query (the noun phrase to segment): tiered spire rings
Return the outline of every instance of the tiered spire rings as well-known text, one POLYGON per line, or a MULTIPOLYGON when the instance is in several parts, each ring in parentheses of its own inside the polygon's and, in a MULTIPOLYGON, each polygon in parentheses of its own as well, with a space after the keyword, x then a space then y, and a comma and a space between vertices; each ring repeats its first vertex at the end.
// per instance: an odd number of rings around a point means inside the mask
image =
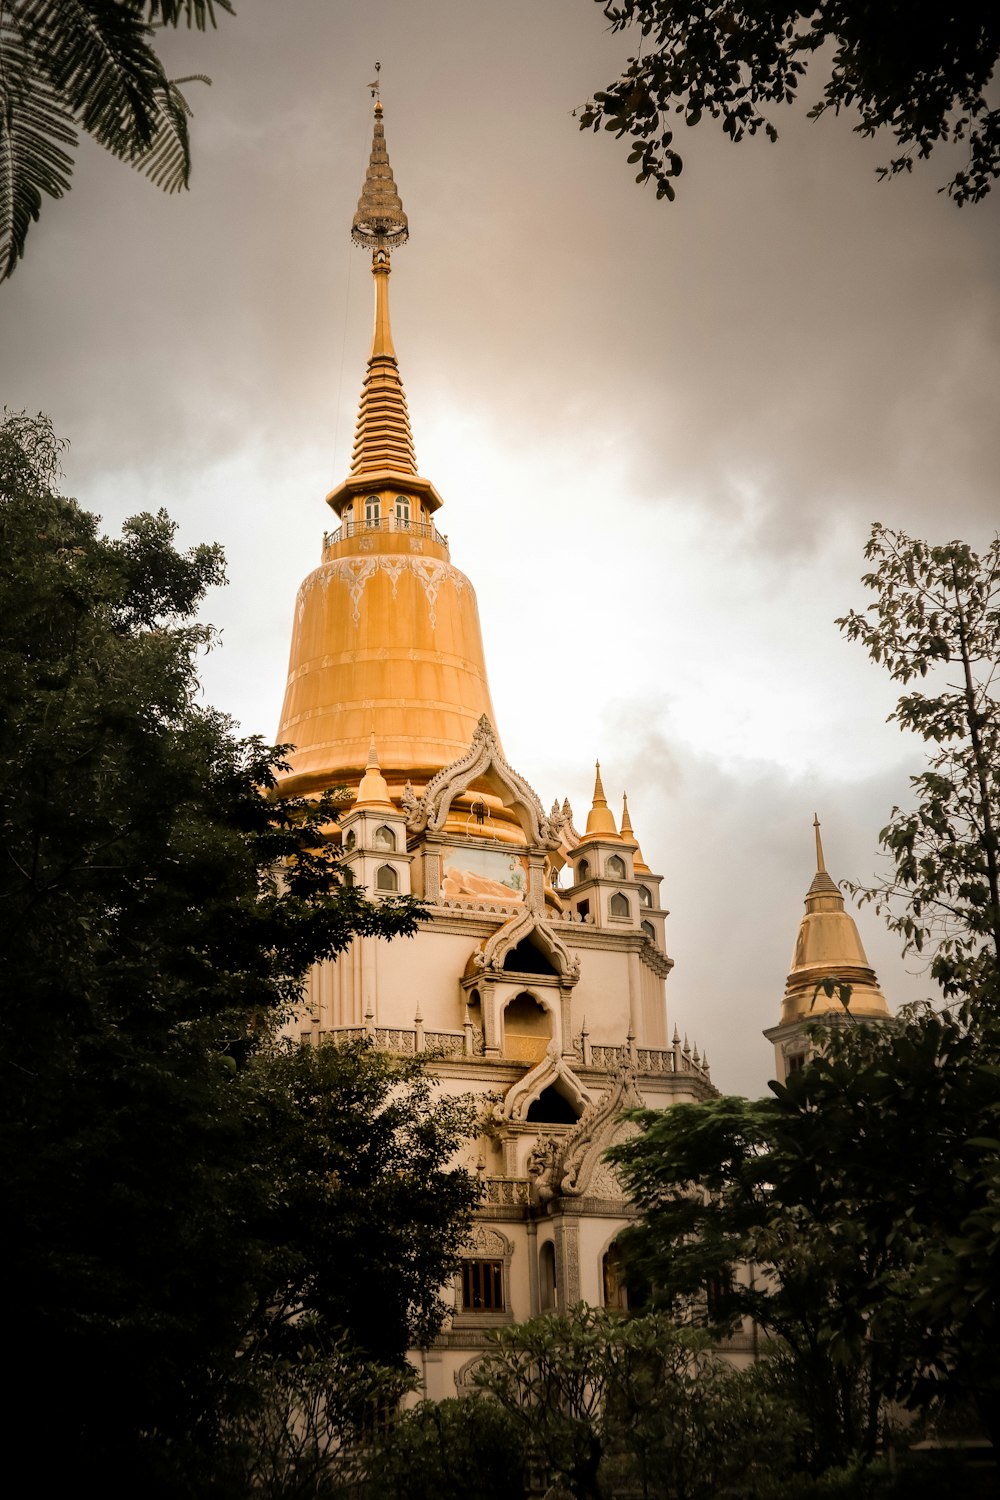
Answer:
POLYGON ((391 336, 388 299, 388 280, 390 272, 390 249, 407 242, 408 223, 389 163, 382 119, 383 106, 376 96, 373 141, 367 172, 350 233, 355 243, 372 249, 372 269, 375 285, 375 310, 373 340, 361 397, 350 471, 355 476, 389 473, 416 476, 418 471, 405 394, 391 336))

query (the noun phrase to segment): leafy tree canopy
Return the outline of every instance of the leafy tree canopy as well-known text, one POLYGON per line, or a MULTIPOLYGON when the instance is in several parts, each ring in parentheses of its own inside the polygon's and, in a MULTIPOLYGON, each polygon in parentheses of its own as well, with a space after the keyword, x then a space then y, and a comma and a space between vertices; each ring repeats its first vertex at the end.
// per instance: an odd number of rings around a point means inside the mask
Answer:
POLYGON ((644 1131, 613 1151, 643 1219, 621 1239, 634 1274, 650 1279, 673 1314, 727 1333, 748 1318, 787 1351, 812 1429, 809 1459, 816 1470, 847 1462, 854 1453, 872 1459, 883 1430, 887 1403, 900 1398, 925 1409, 937 1402, 975 1401, 987 1427, 1000 1407, 997 1361, 996 1247, 985 1230, 1000 1175, 996 1128, 1000 1104, 1000 1070, 978 1037, 956 1018, 919 1011, 891 1027, 846 1024, 822 1035, 823 1051, 768 1099, 727 1098, 637 1115, 644 1131))
POLYGON ((0 281, 11 274, 23 252, 30 224, 39 218, 43 194, 58 199, 69 189, 79 129, 85 131, 110 152, 145 173, 158 186, 171 193, 188 185, 191 167, 188 121, 192 113, 179 85, 192 81, 211 82, 203 76, 170 81, 153 45, 157 29, 184 25, 202 30, 216 25, 216 11, 233 12, 232 0, 6 0, 0 11, 0 281))
POLYGON ((875 567, 864 580, 876 597, 865 613, 852 612, 839 622, 907 690, 892 716, 929 744, 929 768, 911 779, 915 807, 896 810, 880 838, 894 865, 892 877, 862 897, 876 901, 909 948, 932 953, 931 974, 958 1003, 954 1013, 911 1012, 887 1026, 846 1022, 819 1036, 820 1053, 765 1101, 725 1099, 638 1116, 644 1133, 613 1151, 644 1218, 622 1242, 671 1307, 729 1328, 744 1317, 783 1341, 814 1415, 814 1464, 820 1468, 875 1451, 886 1402, 899 1398, 926 1411, 971 1400, 998 1447, 1000 1342, 998 1206, 1000 1202, 1000 900, 997 835, 1000 824, 1000 706, 995 692, 1000 653, 1000 538, 981 557, 960 541, 936 547, 875 525, 865 554, 875 567))
POLYGON ((957 205, 983 199, 1000 171, 1000 109, 991 106, 989 87, 1000 52, 1000 13, 985 0, 955 7, 929 0, 916 4, 887 0, 822 0, 800 7, 759 0, 597 0, 615 32, 637 28, 642 38, 638 55, 629 59, 621 76, 589 102, 580 115, 581 128, 604 128, 633 141, 629 161, 639 166, 637 182, 655 181, 658 196, 672 200, 683 163, 673 132, 677 119, 692 127, 708 114, 734 142, 761 131, 773 142, 778 134, 770 109, 796 101, 810 65, 826 76, 810 117, 843 110, 856 118, 855 130, 867 136, 889 131, 898 151, 878 172, 884 177, 911 170, 914 161, 949 143, 963 144, 968 156, 944 186, 957 205))
POLYGON ((931 973, 949 996, 968 996, 977 1012, 1000 1014, 1000 657, 1000 536, 981 556, 958 540, 938 547, 875 524, 864 555, 876 565, 862 580, 876 598, 863 614, 853 611, 837 622, 850 640, 860 641, 896 682, 933 689, 905 692, 890 717, 931 746, 928 769, 910 779, 916 807, 894 810, 879 839, 894 863, 894 875, 878 887, 860 892, 863 900, 873 900, 910 950, 931 952, 931 973))
POLYGON ((746 1499, 776 1493, 766 1481, 769 1473, 787 1474, 797 1422, 771 1394, 760 1372, 737 1372, 713 1351, 707 1333, 677 1326, 661 1312, 634 1318, 581 1304, 564 1314, 551 1314, 491 1334, 492 1347, 476 1373, 476 1382, 506 1414, 537 1477, 583 1500, 599 1500, 617 1493, 640 1494, 654 1500, 711 1500, 736 1485, 746 1499))
POLYGON ((134 517, 117 541, 100 537, 95 519, 54 491, 59 451, 45 420, 10 417, 0 435, 0 906, 0 1178, 6 1215, 9 1359, 19 1378, 7 1404, 28 1451, 40 1454, 52 1414, 42 1395, 58 1371, 60 1441, 76 1483, 95 1473, 104 1492, 127 1479, 145 1494, 183 1494, 209 1484, 222 1419, 258 1396, 272 1366, 349 1343, 369 1358, 391 1364, 440 1317, 439 1281, 449 1272, 475 1190, 468 1174, 449 1168, 463 1120, 460 1107, 437 1100, 413 1064, 399 1066, 367 1049, 282 1054, 270 1044, 311 963, 339 953, 357 934, 386 938, 414 930, 417 906, 406 897, 369 903, 360 889, 343 884, 325 830, 336 816, 335 799, 281 800, 272 794, 281 751, 235 736, 227 719, 199 702, 197 659, 213 636, 191 617, 207 587, 224 576, 218 547, 177 552, 166 515, 134 517))

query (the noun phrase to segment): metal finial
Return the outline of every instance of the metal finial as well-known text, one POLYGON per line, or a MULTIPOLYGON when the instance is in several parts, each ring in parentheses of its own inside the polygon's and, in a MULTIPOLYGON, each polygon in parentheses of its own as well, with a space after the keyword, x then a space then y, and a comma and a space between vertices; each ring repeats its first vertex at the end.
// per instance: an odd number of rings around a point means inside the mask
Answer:
MULTIPOLYGON (((388 250, 402 245, 408 238, 408 223, 389 163, 382 119, 383 111, 378 76, 370 86, 374 101, 374 131, 369 163, 357 210, 352 223, 352 239, 356 244, 377 250, 388 250)), ((377 76, 381 65, 377 61, 376 70, 377 76)))
POLYGON ((825 865, 820 830, 821 825, 818 818, 818 814, 814 813, 814 823, 816 847, 817 872, 825 872, 825 865))

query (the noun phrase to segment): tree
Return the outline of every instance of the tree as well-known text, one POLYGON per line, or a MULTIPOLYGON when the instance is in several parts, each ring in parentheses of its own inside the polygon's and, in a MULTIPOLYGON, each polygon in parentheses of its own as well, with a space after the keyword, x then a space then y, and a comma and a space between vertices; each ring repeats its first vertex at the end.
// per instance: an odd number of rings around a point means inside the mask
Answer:
POLYGON ((370 1284, 389 1307, 378 1327, 380 1355, 401 1360, 406 1334, 433 1321, 438 1302, 435 1265, 446 1274, 458 1230, 446 1220, 473 1196, 467 1173, 447 1171, 459 1122, 453 1105, 438 1106, 412 1069, 397 1070, 370 1052, 300 1058, 270 1055, 270 1039, 313 962, 337 954, 357 935, 389 937, 414 930, 416 903, 397 897, 374 903, 340 880, 336 854, 324 831, 336 817, 336 799, 282 800, 273 794, 281 753, 255 739, 237 741, 226 718, 198 702, 197 660, 213 633, 191 618, 206 587, 224 576, 218 547, 176 551, 166 515, 134 517, 117 542, 100 538, 95 518, 54 492, 59 449, 45 420, 13 417, 0 433, 0 900, 5 918, 0 935, 0 1172, 6 1216, 7 1354, 16 1379, 7 1410, 28 1451, 44 1452, 53 1417, 44 1393, 58 1380, 60 1444, 75 1484, 97 1475, 103 1490, 128 1483, 150 1495, 192 1493, 211 1476, 220 1423, 243 1403, 257 1400, 267 1351, 284 1360, 296 1353, 274 1331, 290 1321, 292 1291, 331 1350, 334 1320, 354 1331, 342 1293, 367 1255, 375 1268, 370 1284), (392 1246, 409 1248, 388 1286, 382 1233, 393 1211, 392 1246), (375 1144, 350 1179, 341 1159, 367 1131, 375 1144), (405 1175, 404 1150, 425 1181, 405 1175), (301 1170, 283 1153, 301 1151, 301 1170))
POLYGON ((894 875, 875 888, 860 891, 861 900, 874 901, 892 928, 904 937, 905 951, 932 949, 930 971, 947 996, 961 996, 973 1001, 972 1019, 988 1010, 1000 1018, 1000 702, 996 690, 1000 661, 1000 536, 981 557, 960 541, 936 547, 875 524, 864 555, 877 566, 862 580, 877 596, 864 613, 852 611, 837 622, 850 640, 860 641, 879 664, 900 684, 929 681, 934 693, 910 692, 902 696, 890 718, 932 746, 928 769, 910 779, 917 806, 911 810, 895 808, 879 839, 894 863, 894 875))
POLYGON ((368 1467, 370 1493, 379 1500, 489 1500, 512 1500, 528 1491, 523 1437, 517 1425, 498 1402, 475 1395, 436 1403, 425 1401, 400 1416, 389 1426, 384 1444, 376 1446, 368 1467))
POLYGON ((906 686, 918 678, 934 689, 902 695, 892 717, 930 744, 930 768, 911 779, 916 808, 895 811, 880 837, 895 866, 890 878, 862 898, 876 901, 910 949, 931 952, 931 974, 958 1004, 955 1011, 907 1013, 890 1027, 845 1023, 819 1034, 820 1053, 769 1100, 724 1100, 637 1116, 645 1132, 613 1153, 644 1218, 622 1243, 668 1304, 691 1313, 711 1278, 714 1318, 723 1328, 746 1316, 784 1343, 814 1418, 816 1468, 842 1463, 855 1451, 871 1459, 887 1400, 898 1399, 926 1412, 971 1400, 999 1448, 1000 1258, 996 1211, 1000 1198, 1000 918, 997 833, 1000 810, 1000 710, 994 689, 1000 653, 1000 539, 980 558, 962 542, 936 548, 876 525, 865 554, 877 565, 864 581, 877 597, 864 615, 852 612, 838 623, 906 686), (736 1270, 750 1263, 764 1272, 748 1280, 736 1270))
POLYGON ((706 1323, 723 1334, 749 1318, 787 1351, 803 1410, 812 1427, 810 1463, 816 1471, 847 1462, 856 1453, 870 1461, 880 1440, 888 1401, 902 1400, 921 1409, 973 1400, 988 1431, 995 1430, 1000 1393, 995 1233, 991 1257, 964 1260, 961 1298, 940 1300, 942 1262, 958 1254, 970 1219, 986 1213, 995 1193, 1000 1074, 975 1035, 955 1017, 919 1012, 891 1027, 844 1025, 821 1034, 822 1051, 771 1097, 755 1101, 727 1098, 637 1115, 644 1131, 613 1152, 643 1219, 621 1237, 629 1266, 656 1284, 659 1298, 676 1316, 706 1323))
POLYGON ((532 1465, 544 1481, 563 1485, 580 1500, 597 1500, 619 1490, 634 1494, 636 1484, 645 1500, 710 1500, 738 1480, 744 1500, 771 1492, 770 1472, 786 1473, 792 1425, 755 1372, 736 1372, 713 1352, 706 1333, 677 1326, 661 1313, 634 1318, 581 1304, 567 1313, 546 1315, 490 1335, 493 1348, 476 1372, 476 1382, 509 1415, 532 1465))
POLYGON ((267 1196, 260 1219, 250 1226, 268 1251, 269 1268, 261 1283, 264 1292, 249 1322, 256 1354, 286 1359, 318 1346, 324 1354, 346 1338, 351 1349, 378 1366, 400 1365, 407 1348, 427 1346, 438 1332, 447 1312, 439 1287, 457 1272, 479 1190, 473 1175, 450 1165, 464 1139, 473 1132, 475 1113, 471 1100, 438 1095, 419 1058, 394 1058, 363 1042, 317 1048, 289 1047, 258 1052, 245 1071, 246 1108, 260 1151, 267 1196))
POLYGON ((1000 171, 1000 110, 990 106, 989 87, 1000 52, 1000 18, 991 4, 870 5, 863 0, 819 0, 802 7, 744 0, 711 0, 707 5, 685 0, 597 0, 615 32, 637 27, 642 39, 639 55, 629 59, 621 76, 591 100, 580 113, 580 128, 607 129, 633 140, 629 161, 639 166, 637 182, 655 181, 658 195, 672 200, 683 165, 671 126, 676 115, 692 127, 706 114, 719 121, 732 142, 762 131, 773 143, 779 135, 768 109, 795 102, 813 56, 829 73, 809 117, 844 111, 857 115, 856 131, 869 137, 888 130, 900 152, 878 171, 883 178, 912 169, 914 157, 925 158, 938 146, 964 142, 969 156, 945 185, 957 205, 982 200, 1000 171))
POLYGON ((180 85, 192 81, 211 82, 202 75, 170 81, 152 43, 156 28, 185 25, 201 30, 216 25, 216 10, 233 13, 232 0, 4 0, 0 16, 0 280, 10 276, 23 252, 31 221, 39 218, 42 194, 58 199, 69 189, 79 128, 88 132, 100 145, 146 174, 158 186, 171 193, 188 185, 191 167, 188 121, 192 114, 180 85))

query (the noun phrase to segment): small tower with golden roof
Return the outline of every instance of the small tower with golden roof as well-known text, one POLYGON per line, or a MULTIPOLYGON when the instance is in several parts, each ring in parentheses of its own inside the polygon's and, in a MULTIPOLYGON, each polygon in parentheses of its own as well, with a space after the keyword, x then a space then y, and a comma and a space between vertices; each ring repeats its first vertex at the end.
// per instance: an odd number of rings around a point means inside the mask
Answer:
POLYGON ((888 1006, 863 947, 854 918, 847 912, 841 891, 826 869, 818 815, 814 815, 816 872, 805 898, 805 913, 800 922, 784 994, 779 1024, 763 1033, 775 1046, 776 1076, 781 1082, 804 1063, 811 1049, 807 1029, 810 1023, 822 1019, 884 1022, 891 1019, 888 1006))

